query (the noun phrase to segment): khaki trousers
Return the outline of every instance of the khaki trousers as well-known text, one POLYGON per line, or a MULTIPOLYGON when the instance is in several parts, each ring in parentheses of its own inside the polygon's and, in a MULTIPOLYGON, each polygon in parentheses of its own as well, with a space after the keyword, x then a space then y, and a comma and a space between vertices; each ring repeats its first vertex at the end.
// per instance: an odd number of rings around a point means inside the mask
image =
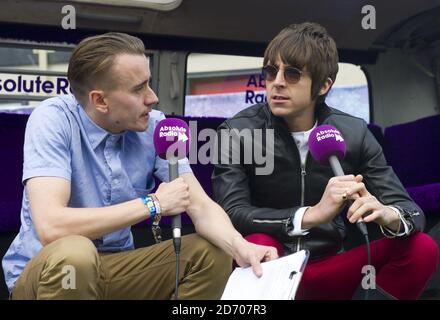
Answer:
MULTIPOLYGON (((174 298, 175 281, 175 255, 171 239, 149 247, 114 253, 99 253, 91 240, 82 236, 67 236, 51 243, 43 248, 34 258, 29 261, 16 283, 12 293, 12 299, 169 299, 174 298)), ((228 277, 231 271, 232 259, 221 250, 199 236, 195 234, 182 236, 182 241, 180 257, 180 272, 179 299, 219 299, 222 293, 228 277)))

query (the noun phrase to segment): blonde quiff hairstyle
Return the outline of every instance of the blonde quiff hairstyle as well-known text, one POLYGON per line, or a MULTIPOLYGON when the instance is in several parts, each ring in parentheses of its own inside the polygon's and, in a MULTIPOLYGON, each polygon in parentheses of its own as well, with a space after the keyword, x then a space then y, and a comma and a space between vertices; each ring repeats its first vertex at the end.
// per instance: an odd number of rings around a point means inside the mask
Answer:
POLYGON ((84 39, 78 44, 73 52, 69 62, 68 73, 68 79, 73 93, 77 100, 84 106, 87 100, 88 93, 99 83, 102 89, 112 90, 117 86, 118 82, 113 79, 110 74, 116 56, 122 54, 145 55, 145 48, 143 43, 139 38, 122 33, 109 32, 105 34, 89 37, 84 39))

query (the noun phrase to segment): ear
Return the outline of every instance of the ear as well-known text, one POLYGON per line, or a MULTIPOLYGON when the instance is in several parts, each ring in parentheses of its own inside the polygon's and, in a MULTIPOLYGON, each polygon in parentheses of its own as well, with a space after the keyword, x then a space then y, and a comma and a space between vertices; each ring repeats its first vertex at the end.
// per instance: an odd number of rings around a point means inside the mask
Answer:
POLYGON ((105 100, 104 93, 102 90, 93 90, 89 92, 89 103, 93 108, 99 112, 103 113, 107 113, 109 108, 105 100))
POLYGON ((318 94, 319 95, 321 96, 326 94, 329 90, 333 84, 333 81, 329 78, 328 77, 324 84, 321 88, 318 94))

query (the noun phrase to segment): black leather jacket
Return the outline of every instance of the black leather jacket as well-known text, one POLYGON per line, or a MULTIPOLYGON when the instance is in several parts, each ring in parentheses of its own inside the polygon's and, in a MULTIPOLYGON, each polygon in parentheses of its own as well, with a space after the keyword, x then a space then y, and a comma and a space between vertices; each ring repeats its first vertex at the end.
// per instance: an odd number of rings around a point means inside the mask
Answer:
MULTIPOLYGON (((256 175, 255 169, 262 166, 253 161, 243 161, 243 152, 238 164, 223 164, 219 157, 218 164, 215 164, 212 178, 214 195, 217 201, 229 215, 235 227, 244 235, 252 233, 267 233, 278 239, 284 246, 288 254, 303 249, 310 249, 311 257, 315 258, 337 253, 343 249, 342 244, 345 237, 345 223, 340 214, 330 223, 321 225, 309 230, 309 234, 302 236, 289 236, 288 232, 293 228, 292 220, 297 210, 303 206, 313 206, 319 202, 329 180, 333 175, 331 168, 318 164, 308 153, 305 168, 302 168, 298 149, 283 119, 273 116, 267 104, 258 104, 244 110, 220 125, 218 129, 218 138, 222 129, 256 129, 274 129, 274 171, 268 175, 256 175)), ((368 191, 383 204, 392 205, 401 211, 413 232, 424 228, 425 218, 421 209, 414 203, 405 190, 391 167, 387 165, 381 147, 368 129, 365 121, 322 104, 316 107, 315 114, 319 125, 330 124, 339 129, 344 137, 347 147, 346 157, 341 163, 345 174, 362 174, 368 191)), ((252 143, 241 141, 239 147, 242 152, 252 147, 252 143)), ((267 145, 263 143, 263 151, 267 145)), ((224 154, 226 150, 218 150, 224 154)), ((224 143, 218 145, 224 148, 224 143)))

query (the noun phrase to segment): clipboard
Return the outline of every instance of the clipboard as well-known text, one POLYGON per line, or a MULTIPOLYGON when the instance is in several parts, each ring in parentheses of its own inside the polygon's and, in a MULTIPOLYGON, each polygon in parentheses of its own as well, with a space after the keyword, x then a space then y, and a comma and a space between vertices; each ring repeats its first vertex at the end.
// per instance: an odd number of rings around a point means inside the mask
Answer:
POLYGON ((251 267, 241 268, 236 268, 232 273, 229 278, 222 296, 220 300, 294 300, 298 288, 305 268, 310 255, 308 250, 301 250, 301 251, 270 261, 262 263, 263 273, 262 277, 258 278, 253 272, 251 267))

